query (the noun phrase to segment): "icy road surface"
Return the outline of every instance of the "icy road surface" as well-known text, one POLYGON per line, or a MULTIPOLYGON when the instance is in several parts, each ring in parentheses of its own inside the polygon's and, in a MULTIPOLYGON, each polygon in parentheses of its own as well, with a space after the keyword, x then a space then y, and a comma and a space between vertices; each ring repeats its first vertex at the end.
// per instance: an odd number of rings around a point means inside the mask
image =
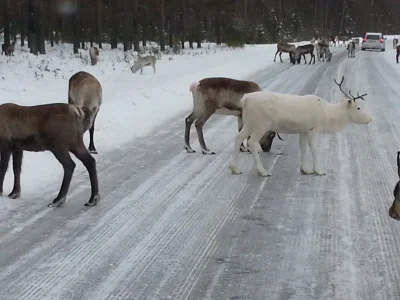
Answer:
MULTIPOLYGON (((98 207, 88 209, 83 206, 90 194, 86 172, 75 175, 67 203, 62 209, 50 209, 45 206, 58 191, 59 184, 51 186, 35 199, 25 199, 26 204, 18 211, 0 214, 0 300, 87 300, 120 299, 305 300, 363 300, 398 299, 400 290, 400 224, 388 218, 387 211, 391 202, 391 191, 396 181, 395 156, 400 147, 400 90, 394 64, 390 65, 383 57, 385 53, 356 51, 356 59, 348 59, 344 48, 336 48, 332 62, 293 66, 279 62, 252 78, 268 90, 301 94, 315 93, 330 101, 338 101, 342 95, 332 80, 346 74, 344 87, 368 94, 366 103, 374 121, 368 126, 350 126, 340 134, 320 137, 319 154, 328 174, 324 177, 302 176, 299 172, 299 150, 297 136, 282 135, 283 141, 275 140, 271 153, 261 153, 263 163, 273 175, 267 179, 256 176, 251 154, 240 154, 239 165, 244 175, 232 176, 227 168, 236 131, 236 120, 232 117, 214 117, 205 127, 205 138, 209 148, 217 152, 215 156, 205 156, 199 153, 188 154, 183 151, 184 116, 178 116, 145 139, 139 139, 118 152, 97 155, 102 201, 98 207)), ((194 149, 200 150, 193 127, 192 142, 194 149)))

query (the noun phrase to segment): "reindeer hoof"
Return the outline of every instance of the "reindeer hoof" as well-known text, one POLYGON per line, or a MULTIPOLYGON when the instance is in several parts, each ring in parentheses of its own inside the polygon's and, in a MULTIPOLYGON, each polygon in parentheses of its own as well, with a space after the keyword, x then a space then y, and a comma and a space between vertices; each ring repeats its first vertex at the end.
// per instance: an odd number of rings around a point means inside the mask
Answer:
POLYGON ((234 165, 232 164, 228 166, 230 167, 229 168, 231 172, 231 174, 235 175, 239 175, 243 173, 234 165))
POLYGON ((191 146, 184 145, 184 149, 188 152, 186 153, 194 153, 197 152, 190 147, 191 146))
POLYGON ((300 171, 302 175, 310 175, 314 174, 314 171, 307 169, 305 169, 301 168, 300 171))
POLYGON ((93 154, 98 154, 97 150, 95 149, 89 149, 89 152, 93 154))
POLYGON ((7 196, 11 199, 16 199, 20 197, 20 192, 12 192, 7 196))
POLYGON ((318 176, 322 176, 326 175, 326 172, 322 171, 321 170, 317 171, 314 170, 314 174, 318 176))
POLYGON ((258 174, 263 177, 269 177, 272 175, 270 174, 265 170, 258 170, 258 174))
POLYGON ((202 150, 202 154, 208 155, 212 155, 216 154, 216 153, 210 150, 202 150))
POLYGON ((62 198, 57 199, 59 198, 57 198, 53 200, 54 201, 50 203, 49 205, 48 203, 48 207, 62 207, 66 201, 66 198, 64 197, 62 198))
POLYGON ((91 198, 88 202, 83 205, 85 206, 97 206, 98 203, 100 199, 100 197, 101 196, 97 195, 92 197, 91 198))

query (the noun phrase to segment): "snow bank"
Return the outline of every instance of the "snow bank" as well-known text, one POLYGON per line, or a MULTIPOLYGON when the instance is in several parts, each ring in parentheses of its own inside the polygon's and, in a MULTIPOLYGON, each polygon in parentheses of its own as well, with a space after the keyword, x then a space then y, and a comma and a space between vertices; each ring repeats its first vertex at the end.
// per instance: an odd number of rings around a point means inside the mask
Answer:
MULTIPOLYGON (((47 55, 34 56, 28 53, 28 49, 16 46, 15 57, 0 56, 0 103, 11 102, 24 105, 32 105, 55 102, 67 102, 68 79, 77 71, 86 71, 97 77, 103 88, 103 103, 96 121, 95 143, 99 153, 97 162, 101 163, 101 157, 114 148, 118 148, 134 138, 145 135, 154 128, 174 116, 191 109, 192 101, 189 86, 192 82, 208 76, 223 76, 243 79, 273 63, 273 59, 277 44, 248 46, 242 49, 233 49, 213 44, 204 44, 202 49, 184 49, 181 55, 163 56, 156 64, 156 75, 151 67, 145 67, 142 75, 138 72, 134 75, 130 70, 133 60, 132 55, 125 55, 121 49, 111 50, 107 44, 100 52, 98 65, 92 66, 88 64, 87 51, 82 51, 80 56, 72 55, 72 45, 64 44, 53 48, 46 44, 47 55)), ((51 153, 25 153, 22 180, 23 197, 32 194, 34 190, 49 182, 49 178, 61 183, 62 169, 51 153)), ((5 194, 11 190, 12 172, 8 172, 5 184, 5 194)), ((85 133, 85 142, 88 143, 89 134, 85 133)), ((284 55, 284 61, 288 64, 288 56, 284 55)), ((84 170, 79 162, 77 170, 84 170)))

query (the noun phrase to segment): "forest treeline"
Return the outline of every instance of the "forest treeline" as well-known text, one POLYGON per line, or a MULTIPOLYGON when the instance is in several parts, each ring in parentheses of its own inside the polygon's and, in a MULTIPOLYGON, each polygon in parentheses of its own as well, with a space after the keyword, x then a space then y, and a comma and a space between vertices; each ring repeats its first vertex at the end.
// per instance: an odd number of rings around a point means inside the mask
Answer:
POLYGON ((380 31, 384 33, 395 33, 400 31, 400 1, 387 0, 223 0, 0 0, 0 30, 4 35, 4 43, 9 44, 19 36, 22 47, 27 42, 32 54, 45 54, 45 40, 53 45, 62 41, 73 43, 73 52, 78 53, 78 48, 85 48, 86 43, 102 48, 102 43, 110 43, 112 48, 116 48, 118 43, 123 42, 125 51, 132 49, 138 51, 140 42, 156 41, 163 52, 166 46, 175 47, 183 47, 183 42, 188 41, 191 48, 194 42, 201 46, 201 41, 209 41, 237 46, 247 43, 251 44, 310 39, 314 34, 331 35, 359 36, 368 31, 380 31))

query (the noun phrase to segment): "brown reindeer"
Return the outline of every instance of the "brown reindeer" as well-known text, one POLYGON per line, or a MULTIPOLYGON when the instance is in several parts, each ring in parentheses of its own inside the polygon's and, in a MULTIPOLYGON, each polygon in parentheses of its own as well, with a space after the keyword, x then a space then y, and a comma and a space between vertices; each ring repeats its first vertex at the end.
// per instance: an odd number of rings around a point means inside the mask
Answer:
MULTIPOLYGON (((195 153, 195 150, 192 149, 189 141, 191 124, 192 125, 194 121, 197 132, 199 141, 203 154, 214 154, 216 153, 208 149, 204 141, 203 130, 204 125, 213 114, 222 115, 233 115, 238 117, 238 129, 241 130, 243 126, 241 114, 242 109, 240 101, 244 94, 262 90, 260 86, 254 82, 221 77, 205 78, 197 82, 192 83, 190 87, 193 97, 193 109, 191 114, 185 118, 185 142, 184 149, 189 153, 195 153)), ((275 136, 275 132, 266 132, 260 145, 263 151, 269 152, 271 148, 273 140, 275 136)), ((248 151, 242 143, 240 151, 248 151)))
POLYGON ((315 64, 314 45, 312 44, 308 44, 306 45, 298 46, 295 51, 291 62, 296 65, 296 61, 299 65, 300 64, 301 56, 303 56, 306 65, 307 64, 306 57, 305 59, 305 54, 310 54, 311 56, 311 58, 309 64, 311 64, 311 61, 314 60, 314 63, 312 64, 315 64))
POLYGON ((68 152, 73 153, 85 166, 89 174, 91 185, 91 195, 89 200, 84 206, 95 206, 100 199, 95 159, 90 155, 83 142, 83 133, 88 129, 91 111, 85 108, 81 108, 77 106, 64 103, 59 103, 31 106, 22 106, 12 103, 0 104, 0 151, 1 155, 0 168, 0 193, 3 194, 3 185, 11 154, 13 158, 14 186, 12 192, 7 196, 13 199, 19 198, 21 193, 20 178, 23 154, 23 151, 37 152, 48 151, 52 152, 63 167, 64 173, 62 184, 57 197, 47 206, 52 207, 57 207, 61 206, 65 203, 71 180, 76 165, 68 152))
POLYGON ((89 55, 91 60, 91 64, 92 66, 97 64, 98 63, 99 51, 97 47, 90 47, 89 51, 89 55))
POLYGON ((283 62, 281 56, 283 52, 285 53, 289 53, 290 60, 291 62, 292 56, 296 48, 295 45, 282 42, 277 44, 277 50, 275 54, 274 61, 274 62, 276 61, 276 57, 279 52, 280 61, 283 62))
POLYGON ((15 46, 16 42, 14 41, 11 45, 7 44, 2 44, 2 53, 0 54, 4 54, 3 53, 7 56, 14 56, 15 46))
POLYGON ((392 204, 390 208, 389 209, 389 216, 394 219, 398 221, 400 221, 400 151, 398 151, 397 154, 397 164, 399 180, 396 185, 393 192, 394 199, 392 204))
POLYGON ((102 103, 102 89, 101 85, 97 79, 92 75, 86 72, 81 71, 76 73, 71 77, 69 81, 68 96, 68 103, 77 105, 80 107, 84 107, 90 110, 91 114, 89 130, 90 138, 89 147, 89 151, 94 154, 98 154, 96 148, 94 144, 94 131, 95 121, 101 105, 102 103))

